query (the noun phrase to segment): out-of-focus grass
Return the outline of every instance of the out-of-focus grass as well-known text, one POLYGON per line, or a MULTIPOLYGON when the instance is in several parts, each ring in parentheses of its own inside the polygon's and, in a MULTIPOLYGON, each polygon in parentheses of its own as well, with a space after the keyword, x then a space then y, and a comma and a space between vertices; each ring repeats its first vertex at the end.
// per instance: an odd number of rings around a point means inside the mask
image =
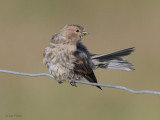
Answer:
MULTIPOLYGON (((136 51, 130 56, 126 58, 135 65, 136 70, 132 72, 127 72, 111 70, 104 70, 100 69, 95 71, 99 83, 111 84, 125 86, 137 90, 155 90, 160 91, 159 86, 160 82, 159 78, 160 56, 159 52, 160 36, 159 32, 160 30, 160 6, 159 8, 160 2, 156 1, 144 0, 126 1, 128 0, 116 1, 92 1, 86 0, 76 1, 72 0, 68 1, 60 1, 56 0, 52 1, 48 0, 44 1, 40 0, 29 1, 13 0, 0 0, 0 52, 1 57, 0 64, 0 69, 4 69, 32 73, 48 72, 46 68, 42 63, 42 54, 43 50, 47 45, 52 35, 59 31, 65 24, 72 23, 83 25, 90 34, 83 39, 83 43, 87 46, 89 50, 95 53, 108 53, 129 47, 136 46, 136 51)), ((108 119, 117 120, 143 120, 156 120, 160 118, 159 112, 160 110, 159 96, 149 95, 135 95, 122 90, 103 88, 102 92, 95 87, 78 84, 78 88, 75 88, 66 83, 59 85, 56 81, 46 77, 41 77, 33 78, 29 77, 12 75, 0 73, 0 119, 21 119, 25 120, 64 119, 77 119, 75 120, 90 119, 95 120, 99 119, 104 120, 108 119), (12 116, 13 115, 21 115, 20 117, 12 116)))

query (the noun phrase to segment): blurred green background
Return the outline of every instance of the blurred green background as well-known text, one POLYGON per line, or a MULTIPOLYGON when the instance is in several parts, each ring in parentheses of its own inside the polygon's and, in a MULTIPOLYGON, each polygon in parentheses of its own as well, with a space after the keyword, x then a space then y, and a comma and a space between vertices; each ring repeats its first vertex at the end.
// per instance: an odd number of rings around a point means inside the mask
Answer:
MULTIPOLYGON (((85 27, 85 29, 91 34, 83 38, 83 43, 94 53, 108 53, 134 46, 136 50, 132 55, 127 57, 128 60, 135 65, 136 70, 132 72, 99 69, 95 71, 99 83, 118 85, 124 86, 136 90, 153 90, 160 91, 160 53, 159 55, 160 47, 160 1, 156 0, 78 0, 30 0, 26 1, 22 0, 0 0, 0 69, 3 69, 31 73, 48 73, 47 69, 42 63, 42 54, 44 49, 48 44, 52 35, 58 32, 65 24, 79 24, 85 27)), ((71 86, 67 83, 60 85, 53 79, 46 77, 32 77, 13 75, 0 73, 0 120, 45 120, 52 120, 50 119, 59 120, 63 119, 68 120, 98 120, 96 119, 105 120, 160 120, 160 96, 143 94, 136 95, 128 92, 117 89, 105 88, 101 91, 95 87, 91 86, 78 84, 77 88, 71 86)))

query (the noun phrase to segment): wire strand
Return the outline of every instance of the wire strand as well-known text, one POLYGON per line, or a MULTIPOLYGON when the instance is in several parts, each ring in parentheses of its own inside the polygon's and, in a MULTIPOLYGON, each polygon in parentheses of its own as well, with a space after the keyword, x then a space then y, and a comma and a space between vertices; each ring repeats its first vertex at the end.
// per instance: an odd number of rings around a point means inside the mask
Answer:
MULTIPOLYGON (((111 88, 121 89, 135 94, 149 94, 160 95, 160 92, 154 91, 144 90, 138 91, 132 90, 132 89, 121 86, 112 85, 104 84, 93 83, 81 81, 76 81, 78 80, 74 81, 77 83, 89 85, 96 86, 106 87, 111 88)), ((2 70, 0 68, 0 72, 5 73, 18 75, 27 76, 34 77, 43 76, 47 76, 54 79, 54 77, 52 75, 45 73, 34 74, 28 73, 14 72, 16 71, 2 70)))

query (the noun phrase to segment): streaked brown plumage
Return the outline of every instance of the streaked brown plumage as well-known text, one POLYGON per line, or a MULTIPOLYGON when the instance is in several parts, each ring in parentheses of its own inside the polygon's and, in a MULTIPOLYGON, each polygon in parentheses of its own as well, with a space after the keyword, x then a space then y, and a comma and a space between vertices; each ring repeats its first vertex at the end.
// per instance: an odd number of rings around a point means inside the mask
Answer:
MULTIPOLYGON (((87 33, 82 26, 74 24, 68 24, 62 29, 61 29, 59 33, 54 35, 51 40, 49 44, 45 49, 43 54, 44 58, 43 60, 44 64, 48 67, 50 73, 60 84, 64 81, 68 81, 72 84, 70 85, 76 86, 75 82, 73 81, 82 79, 83 77, 87 79, 89 81, 97 84, 97 80, 94 74, 93 70, 97 68, 104 68, 120 70, 131 71, 133 70, 132 65, 133 64, 128 63, 127 60, 126 60, 121 57, 129 55, 130 53, 134 51, 134 48, 130 48, 113 53, 109 54, 99 55, 95 54, 91 54, 87 49, 82 43, 81 41, 82 37, 86 35, 87 33)), ((102 87, 98 86, 97 87, 101 89, 101 88, 102 87)))

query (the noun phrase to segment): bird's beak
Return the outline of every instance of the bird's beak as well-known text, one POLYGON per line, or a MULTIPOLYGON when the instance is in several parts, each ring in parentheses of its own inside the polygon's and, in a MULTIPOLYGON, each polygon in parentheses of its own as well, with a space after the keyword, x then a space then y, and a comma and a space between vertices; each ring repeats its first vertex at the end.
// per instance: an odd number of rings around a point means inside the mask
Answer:
POLYGON ((88 35, 88 32, 87 31, 83 31, 82 34, 84 36, 88 35))

